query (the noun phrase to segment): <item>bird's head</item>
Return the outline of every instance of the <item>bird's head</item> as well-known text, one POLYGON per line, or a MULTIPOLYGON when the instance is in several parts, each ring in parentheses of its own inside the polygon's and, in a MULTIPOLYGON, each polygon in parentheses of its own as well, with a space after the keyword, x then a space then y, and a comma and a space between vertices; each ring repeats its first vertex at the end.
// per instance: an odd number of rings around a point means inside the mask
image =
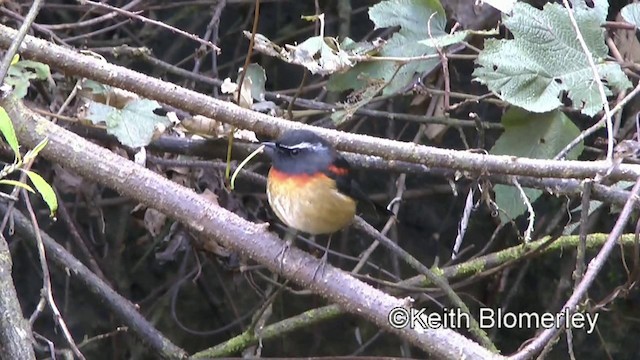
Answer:
POLYGON ((280 172, 294 175, 313 174, 323 171, 329 168, 335 159, 337 154, 334 148, 325 140, 313 132, 308 130, 291 130, 284 133, 275 142, 263 142, 266 154, 272 159, 273 167, 280 172))

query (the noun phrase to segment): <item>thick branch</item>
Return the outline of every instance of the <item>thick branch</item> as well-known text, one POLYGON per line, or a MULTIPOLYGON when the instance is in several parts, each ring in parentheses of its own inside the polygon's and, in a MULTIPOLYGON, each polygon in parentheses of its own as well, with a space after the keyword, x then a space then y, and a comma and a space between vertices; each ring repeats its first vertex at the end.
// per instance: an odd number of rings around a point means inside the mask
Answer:
MULTIPOLYGON (((525 259, 527 254, 537 252, 539 256, 553 252, 562 252, 568 250, 575 250, 578 246, 580 240, 578 235, 570 235, 568 236, 562 236, 550 242, 551 237, 547 236, 541 239, 525 244, 516 245, 502 250, 469 260, 462 263, 442 268, 443 275, 448 281, 453 283, 458 280, 467 279, 479 274, 486 272, 490 272, 503 265, 520 261, 525 259)), ((588 235, 586 244, 587 250, 594 251, 600 249, 606 241, 609 234, 595 233, 588 235)), ((426 287, 434 285, 423 275, 418 275, 402 281, 398 284, 402 287, 426 287)), ((619 245, 630 247, 635 245, 635 238, 634 234, 624 234, 619 241, 619 245)))
MULTIPOLYGON (((342 150, 370 155, 375 155, 386 159, 401 160, 430 166, 463 170, 478 174, 494 173, 543 177, 568 178, 591 178, 608 171, 609 165, 606 161, 581 162, 577 161, 558 161, 478 154, 468 152, 443 149, 361 135, 345 133, 292 122, 247 110, 234 105, 122 67, 116 66, 27 35, 20 50, 22 56, 46 63, 73 76, 81 76, 134 92, 142 96, 162 102, 183 110, 217 119, 240 128, 250 129, 261 134, 276 136, 286 129, 305 128, 315 131, 342 150)), ((640 166, 623 164, 611 172, 609 177, 613 180, 634 180, 640 177, 640 166)), ((7 49, 17 31, 0 24, 0 47, 7 49)))
POLYGON ((365 317, 380 327, 398 335, 437 358, 446 359, 458 359, 462 357, 477 359, 500 358, 472 341, 449 329, 430 329, 420 332, 409 328, 395 329, 388 324, 388 314, 392 308, 409 306, 408 301, 392 297, 327 264, 322 276, 316 276, 315 270, 318 265, 318 260, 296 248, 286 251, 286 258, 281 260, 281 250, 284 244, 276 235, 268 232, 267 227, 249 222, 209 201, 192 191, 166 179, 155 173, 90 142, 48 121, 27 109, 18 101, 6 95, 0 102, 0 106, 4 106, 14 123, 20 143, 30 147, 34 146, 46 136, 50 140, 41 155, 88 179, 114 189, 123 195, 141 202, 166 214, 183 223, 206 238, 215 239, 220 243, 262 264, 296 283, 337 304, 350 313, 365 317))
POLYGON ((12 272, 12 258, 6 241, 4 236, 0 235, 0 314, 0 343, 2 350, 2 359, 15 359, 19 360, 28 359, 35 359, 35 354, 33 348, 31 330, 29 323, 23 316, 21 307, 19 303, 11 274, 12 272))

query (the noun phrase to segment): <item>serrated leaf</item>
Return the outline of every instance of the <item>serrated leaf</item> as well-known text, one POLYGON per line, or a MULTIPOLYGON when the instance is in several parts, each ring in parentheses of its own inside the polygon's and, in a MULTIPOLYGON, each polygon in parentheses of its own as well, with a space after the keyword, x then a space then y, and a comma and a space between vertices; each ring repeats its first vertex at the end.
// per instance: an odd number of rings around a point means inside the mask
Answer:
MULTIPOLYGON (((519 108, 512 107, 504 115, 502 120, 505 130, 489 153, 496 155, 511 155, 521 157, 544 159, 552 158, 569 143, 580 134, 580 130, 559 110, 546 113, 531 113, 519 108)), ((501 185, 496 185, 494 189, 496 196, 496 203, 506 213, 500 212, 501 220, 505 222, 514 219, 526 211, 526 206, 523 201, 519 190, 513 186, 501 185)), ((524 192, 532 203, 542 194, 542 190, 524 188, 524 192)), ((581 143, 567 154, 567 159, 576 159, 583 150, 583 144, 581 143)))
POLYGON ((52 187, 38 174, 34 172, 30 171, 25 171, 30 180, 49 208, 52 218, 56 212, 58 207, 58 203, 56 195, 52 187))
MULTIPOLYGON (((265 101, 265 92, 266 74, 264 69, 259 65, 255 63, 248 64, 248 66, 245 77, 251 80, 251 94, 254 100, 261 101, 265 101)), ((238 83, 240 79, 240 76, 238 76, 238 83)))
MULTIPOLYGON (((369 9, 369 17, 374 23, 375 29, 398 26, 400 30, 391 37, 382 47, 379 54, 380 57, 411 57, 437 54, 435 49, 419 42, 430 37, 427 24, 430 18, 431 36, 436 37, 445 35, 446 18, 441 3, 436 0, 389 0, 380 2, 369 9)), ((371 79, 380 79, 391 83, 383 89, 383 94, 393 94, 408 86, 415 74, 428 72, 438 65, 440 59, 435 58, 426 60, 410 62, 403 66, 396 62, 388 61, 376 61, 359 63, 347 72, 333 75, 328 84, 329 90, 340 91, 349 89, 360 90, 368 86, 368 82, 360 76, 371 79)))
POLYGON ((625 6, 621 9, 620 14, 624 20, 636 26, 636 28, 640 28, 640 3, 634 3, 625 6))
MULTIPOLYGON (((562 104, 559 98, 564 90, 572 101, 573 107, 581 110, 584 114, 592 116, 602 109, 603 105, 587 59, 577 39, 566 10, 562 5, 547 3, 541 11, 523 2, 518 2, 514 7, 512 16, 504 15, 504 23, 514 35, 513 40, 502 40, 488 39, 476 62, 479 66, 474 72, 475 80, 485 84, 503 100, 533 112, 546 112, 557 108, 562 104)), ((606 21, 608 6, 607 1, 595 1, 593 9, 588 7, 583 1, 576 1, 573 9, 576 20, 601 77, 605 83, 605 91, 608 96, 612 94, 610 87, 620 91, 632 86, 618 64, 605 61, 608 49, 604 41, 604 30, 599 26, 606 21)))
POLYGON ((95 124, 104 122, 106 124, 108 133, 113 135, 119 140, 121 144, 131 147, 139 147, 148 145, 151 141, 157 125, 169 126, 172 122, 165 116, 158 116, 152 112, 161 106, 155 101, 145 99, 130 102, 120 110, 116 108, 96 102, 89 102, 87 110, 87 118, 95 124))
POLYGON ((12 122, 8 114, 4 108, 0 105, 0 131, 8 144, 14 152, 16 158, 20 159, 19 145, 12 122))
POLYGON ((3 184, 18 187, 22 188, 32 193, 35 193, 35 191, 28 185, 19 181, 12 180, 6 179, 2 179, 1 181, 0 179, 0 184, 3 184))

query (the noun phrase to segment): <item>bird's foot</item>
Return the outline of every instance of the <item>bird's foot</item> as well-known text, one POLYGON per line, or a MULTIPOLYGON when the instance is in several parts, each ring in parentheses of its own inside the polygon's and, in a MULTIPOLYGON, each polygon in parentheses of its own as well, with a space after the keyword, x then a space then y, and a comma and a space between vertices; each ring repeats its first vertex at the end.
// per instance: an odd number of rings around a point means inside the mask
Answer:
POLYGON ((276 261, 279 263, 280 271, 281 272, 283 272, 284 263, 286 262, 286 258, 285 258, 288 252, 292 245, 295 238, 295 232, 288 232, 285 238, 285 244, 276 257, 276 261))
POLYGON ((313 278, 314 282, 316 280, 316 276, 320 273, 322 273, 322 277, 324 277, 325 270, 327 265, 328 261, 329 243, 325 249, 324 255, 319 259, 320 263, 316 268, 314 272, 313 278))
POLYGON ((283 267, 286 260, 285 257, 291 246, 291 243, 287 242, 286 242, 282 249, 279 251, 276 257, 276 261, 279 265, 281 273, 283 271, 283 267))

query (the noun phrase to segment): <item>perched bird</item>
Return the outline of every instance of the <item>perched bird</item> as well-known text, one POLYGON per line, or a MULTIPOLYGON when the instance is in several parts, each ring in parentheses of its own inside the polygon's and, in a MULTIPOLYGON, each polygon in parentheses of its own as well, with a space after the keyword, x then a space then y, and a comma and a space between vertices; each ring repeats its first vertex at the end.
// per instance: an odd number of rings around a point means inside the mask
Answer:
POLYGON ((285 132, 276 142, 264 142, 267 155, 272 159, 272 166, 268 174, 267 189, 268 201, 278 218, 289 227, 312 235, 331 234, 346 227, 353 221, 356 211, 357 200, 367 199, 350 175, 349 164, 328 142, 313 132, 306 130, 293 130, 285 132))

